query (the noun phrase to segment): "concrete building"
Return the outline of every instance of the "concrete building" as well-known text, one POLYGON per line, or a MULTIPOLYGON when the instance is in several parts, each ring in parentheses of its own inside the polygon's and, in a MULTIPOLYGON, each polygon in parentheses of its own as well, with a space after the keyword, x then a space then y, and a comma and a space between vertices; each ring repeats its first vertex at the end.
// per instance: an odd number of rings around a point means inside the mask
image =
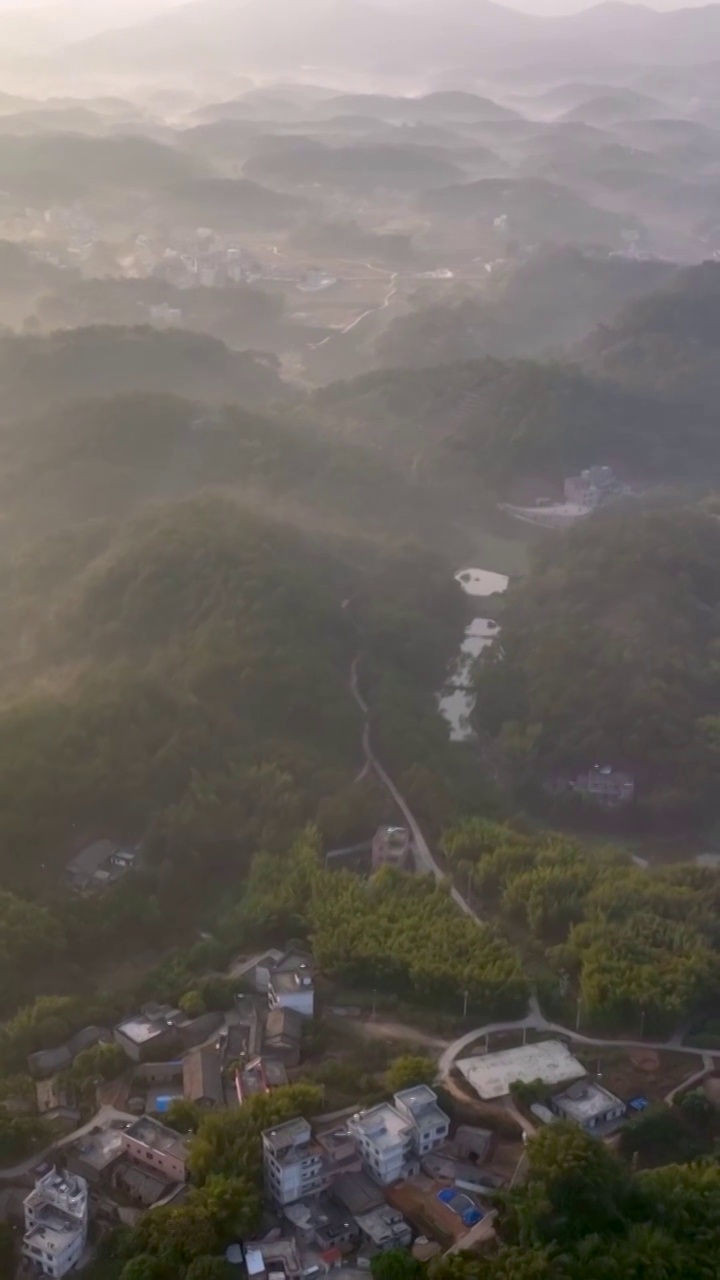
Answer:
POLYGON ((60 1121, 76 1124, 80 1122, 80 1112, 72 1086, 64 1083, 62 1075, 58 1075, 37 1082, 35 1087, 38 1114, 49 1122, 60 1121))
POLYGON ((582 1079, 551 1099, 552 1110, 563 1119, 571 1121, 590 1133, 616 1126, 625 1117, 626 1105, 622 1100, 594 1081, 582 1079))
POLYGON ((413 1148, 419 1156, 424 1155, 441 1145, 448 1138, 450 1126, 449 1118, 437 1104, 437 1095, 428 1085, 419 1085, 394 1094, 394 1104, 400 1114, 407 1117, 413 1127, 413 1148))
POLYGON ((384 1203, 384 1195, 378 1186, 363 1172, 357 1173, 345 1173, 335 1179, 330 1190, 330 1195, 340 1208, 357 1218, 361 1214, 366 1213, 384 1203))
POLYGON ((574 789, 577 793, 585 795, 596 803, 610 808, 617 807, 631 803, 635 795, 635 784, 633 775, 627 772, 616 770, 611 766, 595 764, 586 773, 578 775, 574 784, 574 789))
POLYGON ((371 868, 373 873, 385 866, 391 866, 400 869, 406 869, 411 863, 411 850, 410 833, 407 828, 395 826, 381 826, 377 831, 372 841, 371 854, 371 868))
POLYGON ((181 1012, 169 1005, 158 1005, 153 1003, 144 1005, 140 1013, 126 1019, 116 1027, 113 1034, 116 1041, 132 1061, 138 1062, 151 1058, 160 1051, 166 1051, 176 1046, 179 1042, 179 1024, 187 1020, 181 1012))
POLYGON ((119 1129, 107 1128, 95 1133, 88 1134, 78 1139, 65 1149, 66 1166, 69 1171, 78 1175, 91 1185, 95 1186, 109 1182, 113 1168, 122 1157, 124 1150, 123 1132, 119 1129))
POLYGON ((241 1106, 252 1095, 269 1093, 274 1089, 288 1084, 288 1075, 283 1063, 275 1059, 259 1056, 246 1063, 242 1069, 238 1069, 235 1074, 235 1088, 238 1102, 241 1106))
POLYGON ((316 1136, 316 1141, 322 1150, 329 1181, 331 1186, 341 1176, 348 1173, 359 1173, 362 1168, 362 1160, 354 1138, 346 1126, 320 1132, 316 1136))
POLYGON ((149 1168, 153 1171, 174 1182, 184 1182, 186 1178, 186 1141, 180 1134, 148 1116, 142 1116, 122 1132, 124 1153, 130 1160, 149 1168))
POLYGON ((413 1157, 413 1123, 389 1103, 382 1103, 368 1110, 354 1115, 348 1121, 348 1128, 355 1138, 362 1157, 364 1169, 380 1186, 387 1186, 419 1170, 419 1163, 413 1157))
POLYGON ((360 1231, 353 1216, 325 1197, 321 1197, 315 1200, 298 1202, 285 1208, 285 1217, 291 1226, 300 1245, 306 1247, 315 1246, 322 1251, 338 1249, 342 1255, 352 1252, 358 1245, 360 1238, 360 1231))
POLYGON ((66 876, 73 888, 80 892, 97 891, 108 887, 134 866, 137 858, 137 849, 121 846, 109 839, 101 839, 93 842, 80 851, 66 866, 66 876))
POLYGON ((302 1268, 297 1246, 293 1240, 278 1239, 250 1242, 245 1245, 245 1262, 248 1280, 283 1280, 301 1280, 302 1268))
POLYGON ((262 1136, 265 1183, 267 1193, 276 1205, 281 1208, 308 1197, 317 1195, 328 1187, 328 1175, 323 1150, 313 1138, 310 1124, 301 1117, 265 1131, 262 1136))
POLYGON ((309 1018, 314 1017, 314 983, 311 970, 307 965, 301 964, 297 968, 287 971, 277 970, 271 973, 268 986, 268 1002, 271 1010, 280 1009, 292 1010, 304 1017, 309 1018))
POLYGON ((348 1130, 356 1141, 366 1170, 375 1181, 384 1186, 417 1173, 421 1157, 440 1145, 448 1138, 450 1121, 437 1104, 436 1094, 428 1086, 420 1085, 394 1095, 394 1104, 384 1103, 353 1116, 348 1122, 348 1130))
POLYGON ((269 1011, 265 1025, 263 1045, 265 1054, 280 1061, 288 1068, 299 1066, 301 1054, 303 1016, 293 1009, 277 1008, 269 1011))
POLYGON ((412 1241, 412 1229, 399 1211, 388 1204, 383 1204, 355 1218, 364 1244, 372 1253, 380 1253, 388 1250, 408 1248, 412 1241))
POLYGON ((586 1075, 586 1070, 561 1041, 549 1040, 492 1053, 457 1060, 456 1066, 482 1099, 489 1100, 505 1096, 510 1092, 511 1085, 518 1080, 528 1084, 538 1080, 548 1085, 561 1084, 586 1075))
POLYGON ((183 1093, 185 1098, 203 1107, 209 1108, 224 1105, 225 1100, 220 1053, 213 1045, 194 1049, 184 1056, 182 1069, 183 1077, 183 1093))
POLYGON ((79 1262, 86 1247, 88 1219, 88 1188, 84 1178, 68 1173, 60 1173, 54 1168, 40 1178, 24 1202, 25 1224, 22 1252, 24 1257, 45 1275, 56 1278, 66 1276, 79 1262))
POLYGON ((109 1043, 112 1039, 111 1032, 103 1027, 89 1026, 82 1029, 69 1039, 65 1044, 49 1050, 41 1050, 28 1056, 28 1069, 34 1077, 49 1077, 70 1067, 79 1053, 100 1043, 109 1043))

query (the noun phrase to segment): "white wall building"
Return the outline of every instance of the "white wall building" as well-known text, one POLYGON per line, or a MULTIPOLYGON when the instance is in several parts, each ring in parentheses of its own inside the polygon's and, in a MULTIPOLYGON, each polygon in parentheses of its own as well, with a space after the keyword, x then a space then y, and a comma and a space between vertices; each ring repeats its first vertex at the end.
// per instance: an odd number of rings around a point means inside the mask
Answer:
POLYGON ((407 1176, 408 1172, 417 1172, 417 1166, 413 1162, 412 1123, 388 1103, 383 1103, 357 1114, 348 1120, 348 1128, 356 1139, 366 1171, 379 1185, 386 1186, 407 1176))
POLYGON ((323 1151, 320 1145, 313 1140, 310 1124, 302 1118, 297 1118, 264 1132, 262 1136, 264 1169, 266 1190, 275 1204, 281 1207, 292 1204, 303 1198, 316 1195, 328 1187, 328 1173, 323 1151))
POLYGON ((312 973, 308 966, 302 964, 293 970, 270 973, 268 988, 268 1002, 271 1009, 283 1008, 291 1009, 305 1017, 314 1017, 314 983, 312 973))
POLYGON ((427 1086, 421 1085, 395 1094, 394 1104, 384 1103, 353 1116, 348 1122, 348 1130, 355 1137, 367 1171, 382 1187, 419 1172, 419 1158, 443 1143, 448 1138, 449 1120, 439 1107, 434 1091, 427 1086))
POLYGON ((25 1232, 22 1251, 25 1258, 41 1270, 44 1275, 55 1278, 63 1277, 78 1265, 86 1247, 88 1218, 88 1188, 85 1179, 76 1175, 59 1172, 54 1168, 36 1182, 35 1188, 24 1200, 25 1220, 25 1232))
POLYGON ((413 1126, 412 1140, 414 1151, 421 1156, 427 1154, 447 1140, 449 1134, 450 1122, 448 1117, 437 1104, 437 1095, 428 1085, 419 1085, 394 1094, 394 1104, 399 1113, 409 1119, 413 1126))

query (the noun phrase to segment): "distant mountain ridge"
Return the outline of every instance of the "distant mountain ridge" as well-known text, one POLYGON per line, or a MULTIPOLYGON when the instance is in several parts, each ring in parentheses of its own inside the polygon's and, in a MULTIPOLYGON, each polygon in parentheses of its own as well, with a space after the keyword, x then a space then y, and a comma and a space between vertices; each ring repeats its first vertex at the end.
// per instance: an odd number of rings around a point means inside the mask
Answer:
POLYGON ((483 55, 492 51, 493 60, 516 64, 519 58, 568 56, 575 59, 579 68, 608 59, 651 66, 663 63, 703 63, 720 54, 720 4, 663 12, 641 5, 605 2, 571 15, 544 17, 522 13, 485 0, 454 0, 449 4, 418 9, 385 8, 368 0, 296 0, 297 19, 289 24, 285 0, 192 0, 170 12, 69 45, 66 52, 69 65, 99 70, 154 66, 158 69, 212 66, 230 69, 293 69, 300 65, 346 67, 384 72, 440 69, 444 64, 482 70, 483 55))

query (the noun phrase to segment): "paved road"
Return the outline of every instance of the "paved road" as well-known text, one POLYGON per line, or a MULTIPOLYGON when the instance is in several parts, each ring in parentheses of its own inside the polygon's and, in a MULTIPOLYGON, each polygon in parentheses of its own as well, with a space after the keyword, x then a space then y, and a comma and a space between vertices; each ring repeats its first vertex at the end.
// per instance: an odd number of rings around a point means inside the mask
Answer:
MULTIPOLYGON (((387 790, 402 813, 412 835, 417 868, 422 872, 433 875, 438 882, 448 880, 434 857, 418 823, 404 797, 373 751, 371 740, 368 706, 359 688, 358 675, 359 660, 356 656, 351 667, 350 686, 352 694, 363 715, 362 745, 367 764, 375 773, 387 790)), ((450 893, 458 908, 471 918, 481 927, 485 924, 457 889, 452 885, 450 893)))
POLYGON ((614 1048, 636 1050, 672 1051, 712 1060, 712 1054, 704 1054, 702 1050, 678 1044, 673 1036, 661 1043, 643 1040, 606 1039, 589 1037, 545 1018, 535 1000, 531 1000, 531 1009, 525 1017, 514 1021, 487 1024, 456 1039, 443 1053, 439 1062, 439 1076, 446 1076, 459 1055, 473 1043, 487 1034, 527 1029, 548 1032, 570 1039, 575 1045, 595 1048, 614 1048))
POLYGON ((116 1120, 129 1123, 135 1121, 138 1117, 109 1106, 102 1106, 87 1123, 70 1133, 59 1139, 50 1146, 36 1153, 25 1161, 12 1167, 5 1167, 0 1169, 0 1182, 16 1180, 26 1175, 37 1165, 46 1160, 50 1153, 60 1147, 66 1146, 78 1139, 91 1133, 94 1128, 108 1126, 112 1120, 116 1120))
POLYGON ((334 338, 344 336, 353 330, 369 316, 377 313, 389 307, 397 292, 397 284, 398 272, 392 272, 390 278, 390 287, 381 304, 368 309, 344 327, 339 328, 315 344, 310 344, 313 350, 320 349, 334 338))

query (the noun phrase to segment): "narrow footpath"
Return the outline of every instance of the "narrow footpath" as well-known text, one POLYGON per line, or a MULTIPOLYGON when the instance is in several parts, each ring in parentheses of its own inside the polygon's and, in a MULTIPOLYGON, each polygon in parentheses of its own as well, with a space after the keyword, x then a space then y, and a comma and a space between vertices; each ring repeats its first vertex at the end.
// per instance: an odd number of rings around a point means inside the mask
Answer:
MULTIPOLYGON (((359 688, 358 673, 359 659, 356 655, 351 667, 350 684, 352 695, 363 716, 362 745, 367 767, 373 771, 385 787, 403 815, 412 835, 418 871, 433 875, 438 882, 448 880, 444 872, 437 862, 407 801, 375 754, 372 747, 369 714, 369 708, 359 688)), ((455 887, 451 886, 451 896, 456 905, 480 927, 484 927, 484 923, 468 902, 455 887)))
MULTIPOLYGON (((469 1046, 487 1034, 527 1029, 552 1033, 565 1038, 578 1045, 596 1048, 614 1048, 631 1050, 646 1049, 678 1052, 700 1058, 704 1066, 697 1073, 698 1080, 713 1067, 714 1059, 712 1054, 704 1050, 681 1045, 677 1032, 664 1041, 605 1039, 589 1037, 545 1018, 534 994, 529 1001, 528 1013, 524 1017, 513 1021, 491 1023, 469 1032, 457 1039, 444 1050, 439 1061, 439 1078, 447 1077, 456 1059, 469 1046)), ((366 762, 361 777, 370 769, 376 774, 403 815, 413 838, 417 869, 430 874, 439 882, 448 879, 436 860, 407 801, 375 754, 371 743, 370 710, 359 686, 359 655, 352 662, 350 677, 350 691, 363 716, 362 746, 366 762)), ((450 886, 451 897, 458 907, 480 927, 484 927, 483 920, 455 886, 450 886)))

